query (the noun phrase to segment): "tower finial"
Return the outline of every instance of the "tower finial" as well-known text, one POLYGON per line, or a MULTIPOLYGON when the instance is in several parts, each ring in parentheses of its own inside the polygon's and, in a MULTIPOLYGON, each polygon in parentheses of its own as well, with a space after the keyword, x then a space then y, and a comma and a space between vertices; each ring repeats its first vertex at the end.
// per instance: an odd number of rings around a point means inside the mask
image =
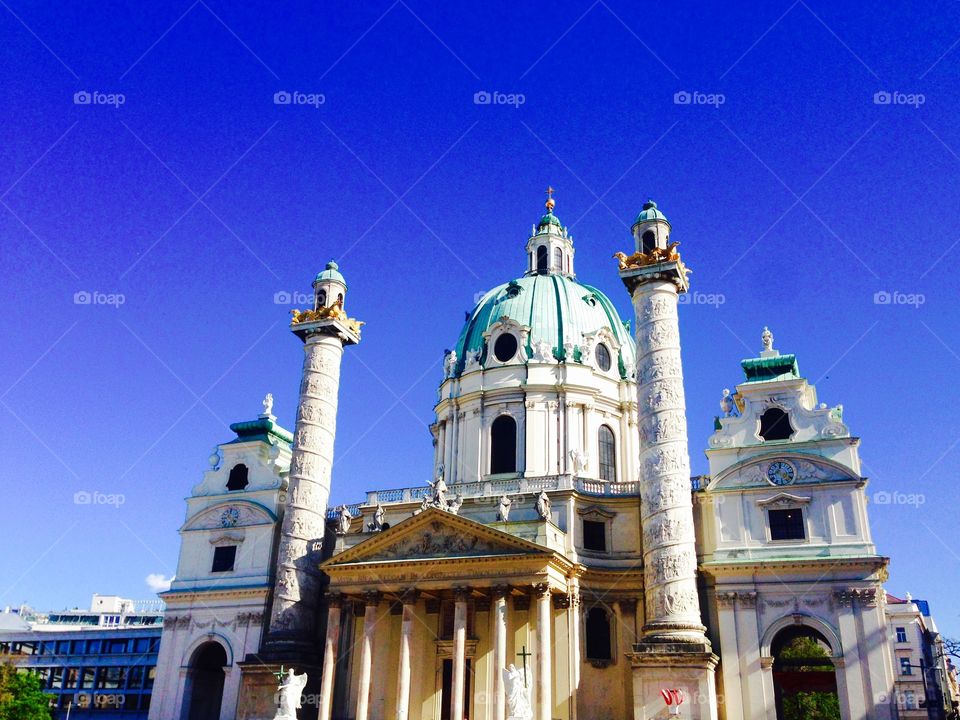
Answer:
POLYGON ((552 196, 555 191, 549 184, 545 193, 548 197, 545 206, 548 212, 552 212, 552 211, 555 206, 555 201, 552 196))

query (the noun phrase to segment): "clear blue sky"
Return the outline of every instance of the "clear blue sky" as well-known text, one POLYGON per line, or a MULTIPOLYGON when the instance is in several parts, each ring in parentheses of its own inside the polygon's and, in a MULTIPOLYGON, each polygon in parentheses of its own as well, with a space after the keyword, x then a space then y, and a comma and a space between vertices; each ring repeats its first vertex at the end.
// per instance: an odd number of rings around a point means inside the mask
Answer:
POLYGON ((957 189, 960 172, 960 6, 791 1, 758 4, 598 2, 433 4, 410 0, 355 5, 198 2, 84 5, 10 0, 0 7, 2 334, 0 361, 0 475, 4 500, 0 604, 84 605, 93 591, 148 598, 147 573, 173 574, 184 502, 215 443, 230 439, 228 423, 255 417, 265 391, 273 392, 281 422, 293 427, 301 344, 286 328, 289 307, 273 303, 277 292, 303 291, 326 260, 336 257, 349 281, 349 311, 367 322, 362 345, 348 350, 344 363, 333 501, 356 501, 366 489, 424 483, 431 471, 430 422, 443 349, 453 344, 474 294, 522 272, 524 243, 550 184, 557 189, 557 213, 575 235, 579 276, 608 292, 626 318, 631 310, 610 255, 630 246, 629 223, 647 197, 654 197, 672 221, 698 292, 724 295, 724 302, 683 307, 682 323, 692 461, 699 473, 721 390, 739 381, 739 359, 758 350, 760 329, 768 323, 828 404, 844 403, 847 424, 860 437, 869 490, 924 494, 924 505, 871 505, 874 539, 891 561, 890 592, 928 598, 943 630, 960 636, 960 545, 956 540, 960 333, 955 317, 960 252, 957 189), (121 507, 75 505, 80 489, 125 496, 121 507), (122 306, 74 304, 75 292, 122 293, 122 306), (323 94, 322 106, 273 103, 279 91, 323 94), (523 105, 474 104, 480 91, 523 94, 523 105), (922 293, 924 304, 875 304, 876 292, 922 293), (677 92, 724 96, 720 104, 676 104, 677 92), (903 93, 887 105, 873 100, 881 92, 903 93), (75 92, 96 93, 91 104, 75 104, 75 92))

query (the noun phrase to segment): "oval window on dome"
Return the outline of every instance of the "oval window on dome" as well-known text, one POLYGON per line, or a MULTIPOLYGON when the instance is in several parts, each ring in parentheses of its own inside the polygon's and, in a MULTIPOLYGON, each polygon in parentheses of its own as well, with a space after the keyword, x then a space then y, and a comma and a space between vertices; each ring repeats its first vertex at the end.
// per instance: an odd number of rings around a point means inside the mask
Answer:
POLYGON ((515 336, 509 333, 504 333, 497 338, 494 347, 494 354, 497 360, 501 362, 507 362, 515 357, 518 349, 518 342, 515 336))
POLYGON ((596 359, 598 367, 605 372, 609 371, 611 367, 611 357, 609 349, 603 344, 599 344, 596 349, 596 359))

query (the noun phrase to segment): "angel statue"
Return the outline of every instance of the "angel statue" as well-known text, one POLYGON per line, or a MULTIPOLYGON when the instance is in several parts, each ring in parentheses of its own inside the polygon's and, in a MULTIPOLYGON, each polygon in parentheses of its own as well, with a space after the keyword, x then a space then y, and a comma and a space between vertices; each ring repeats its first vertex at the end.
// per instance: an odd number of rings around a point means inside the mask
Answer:
POLYGON ((533 714, 529 691, 524 682, 523 674, 512 664, 507 668, 503 670, 504 686, 507 705, 507 720, 532 720, 533 714))
POLYGON ((463 503, 463 498, 458 492, 455 496, 454 500, 449 502, 447 506, 447 511, 455 515, 457 515, 463 503))
POLYGON ((551 502, 545 490, 541 490, 536 499, 536 509, 539 516, 543 519, 548 521, 552 519, 551 502))
POLYGON ((301 697, 308 678, 306 673, 299 675, 295 674, 295 670, 291 667, 283 677, 278 689, 279 705, 277 712, 273 720, 297 720, 297 711, 301 706, 301 697))
POLYGON ((502 495, 499 500, 498 513, 498 521, 503 522, 507 522, 512 504, 512 500, 506 495, 502 495))
POLYGON ((723 391, 722 397, 720 403, 721 410, 725 417, 739 417, 740 414, 737 408, 736 402, 729 389, 725 388, 723 391))

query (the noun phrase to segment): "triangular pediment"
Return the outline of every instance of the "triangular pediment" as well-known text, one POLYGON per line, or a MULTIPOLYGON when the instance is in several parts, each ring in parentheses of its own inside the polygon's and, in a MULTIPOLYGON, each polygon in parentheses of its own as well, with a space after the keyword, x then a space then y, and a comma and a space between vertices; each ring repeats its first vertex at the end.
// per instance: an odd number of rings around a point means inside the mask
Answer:
POLYGON ((434 508, 430 508, 383 531, 349 549, 326 560, 321 566, 328 568, 354 564, 459 558, 527 555, 554 555, 549 549, 475 521, 434 508))

